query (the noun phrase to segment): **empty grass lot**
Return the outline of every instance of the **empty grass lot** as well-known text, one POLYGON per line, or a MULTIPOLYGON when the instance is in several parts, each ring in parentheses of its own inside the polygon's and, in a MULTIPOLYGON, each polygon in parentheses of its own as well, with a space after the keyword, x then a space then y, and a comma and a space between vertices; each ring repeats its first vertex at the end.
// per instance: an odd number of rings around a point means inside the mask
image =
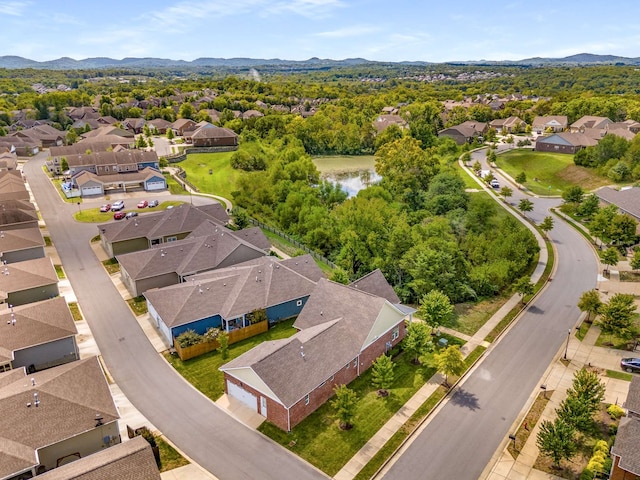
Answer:
POLYGON ((230 345, 228 350, 229 358, 223 361, 220 354, 217 350, 183 362, 176 356, 166 353, 165 358, 182 376, 207 397, 215 401, 224 393, 224 378, 222 373, 217 369, 222 365, 239 356, 262 342, 291 337, 297 330, 292 327, 294 319, 278 322, 266 332, 234 344, 230 345))
POLYGON ((513 150, 497 156, 496 165, 503 170, 513 178, 524 171, 528 180, 523 185, 535 194, 544 195, 559 195, 567 188, 579 184, 584 190, 591 190, 611 183, 611 181, 597 175, 593 170, 577 166, 573 162, 573 155, 541 152, 525 149, 521 150, 513 150))
MULTIPOLYGON (((371 385, 371 368, 349 384, 349 388, 356 392, 358 401, 352 429, 347 431, 341 430, 330 400, 295 427, 288 434, 266 421, 259 427, 260 431, 331 476, 335 475, 366 443, 436 372, 432 353, 422 357, 422 365, 415 366, 408 355, 402 353, 394 358, 394 382, 388 397, 378 397, 376 388, 371 385)), ((448 336, 449 344, 461 344, 460 340, 448 336)))
POLYGON ((187 174, 186 180, 197 187, 200 192, 218 195, 230 199, 232 198, 231 193, 235 188, 236 181, 241 172, 232 168, 230 164, 230 158, 234 152, 225 152, 221 153, 207 153, 189 154, 185 160, 175 165, 182 167, 187 174), (208 174, 211 169, 212 173, 208 174))

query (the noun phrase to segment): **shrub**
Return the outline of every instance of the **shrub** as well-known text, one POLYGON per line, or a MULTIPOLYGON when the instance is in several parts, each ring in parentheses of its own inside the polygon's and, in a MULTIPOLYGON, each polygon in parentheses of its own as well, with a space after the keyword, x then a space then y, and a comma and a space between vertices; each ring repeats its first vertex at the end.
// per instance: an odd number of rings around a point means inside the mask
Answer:
POLYGON ((582 472, 579 478, 579 480, 593 480, 595 476, 595 473, 587 467, 582 471, 582 472))
POLYGON ((218 328, 210 327, 205 333, 203 336, 203 340, 209 342, 215 340, 218 336, 221 330, 218 328))
POLYGON ((184 348, 202 343, 204 337, 191 329, 189 329, 179 335, 176 339, 180 347, 184 348))
POLYGON ((616 420, 621 418, 625 413, 624 409, 615 404, 611 404, 607 409, 607 413, 609 414, 612 419, 616 420))
POLYGON ((609 451, 609 447, 608 443, 604 440, 600 440, 596 442, 596 443, 593 451, 594 455, 599 452, 603 453, 605 456, 608 455, 609 451))

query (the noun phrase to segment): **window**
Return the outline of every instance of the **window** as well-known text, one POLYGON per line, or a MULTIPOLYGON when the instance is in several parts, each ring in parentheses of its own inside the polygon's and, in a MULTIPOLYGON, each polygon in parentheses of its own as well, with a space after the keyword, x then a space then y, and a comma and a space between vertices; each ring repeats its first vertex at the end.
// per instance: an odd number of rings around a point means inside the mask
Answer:
POLYGON ((392 340, 397 340, 399 337, 399 327, 396 327, 392 332, 392 340))
POLYGON ((309 405, 310 401, 310 397, 308 393, 305 397, 305 405, 309 405))
POLYGON ((303 303, 302 300, 297 300, 296 305, 297 306, 299 307, 302 306, 303 303))
POLYGON ((357 366, 358 360, 359 359, 355 358, 353 363, 353 367, 356 368, 357 366))
POLYGON ((319 388, 323 387, 326 383, 326 381, 324 381, 317 387, 319 388))
POLYGON ((329 380, 329 381, 333 381, 334 379, 334 375, 331 375, 330 379, 329 380))
POLYGON ((172 242, 177 241, 177 237, 175 236, 170 236, 172 237, 167 237, 165 241, 168 242, 172 242))

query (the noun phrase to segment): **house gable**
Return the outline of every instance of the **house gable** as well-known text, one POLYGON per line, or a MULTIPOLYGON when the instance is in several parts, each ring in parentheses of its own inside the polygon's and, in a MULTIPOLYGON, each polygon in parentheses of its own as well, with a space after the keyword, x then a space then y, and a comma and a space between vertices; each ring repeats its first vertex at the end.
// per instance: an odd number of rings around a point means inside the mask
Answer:
POLYGON ((366 339, 365 340, 361 350, 365 349, 377 340, 384 334, 395 327, 399 324, 404 321, 405 314, 387 302, 382 308, 371 329, 366 339))
POLYGON ((260 392, 268 396, 279 403, 284 404, 278 397, 276 394, 264 381, 251 367, 244 367, 240 368, 231 368, 225 371, 243 383, 260 392))

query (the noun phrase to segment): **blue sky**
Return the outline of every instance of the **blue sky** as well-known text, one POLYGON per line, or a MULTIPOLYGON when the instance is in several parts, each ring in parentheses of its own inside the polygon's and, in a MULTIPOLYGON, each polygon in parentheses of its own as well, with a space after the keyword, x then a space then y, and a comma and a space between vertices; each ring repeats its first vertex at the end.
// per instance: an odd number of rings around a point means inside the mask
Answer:
POLYGON ((154 57, 189 60, 201 57, 241 57, 301 60, 313 57, 340 59, 358 57, 381 61, 416 60, 438 62, 461 60, 516 60, 535 56, 560 57, 584 52, 635 57, 640 56, 640 2, 613 0, 605 3, 591 0, 538 2, 524 1, 505 1, 367 0, 113 0, 109 2, 89 0, 0 0, 0 55, 16 55, 40 61, 55 59, 64 56, 79 59, 102 56, 120 59, 126 57, 154 57))

